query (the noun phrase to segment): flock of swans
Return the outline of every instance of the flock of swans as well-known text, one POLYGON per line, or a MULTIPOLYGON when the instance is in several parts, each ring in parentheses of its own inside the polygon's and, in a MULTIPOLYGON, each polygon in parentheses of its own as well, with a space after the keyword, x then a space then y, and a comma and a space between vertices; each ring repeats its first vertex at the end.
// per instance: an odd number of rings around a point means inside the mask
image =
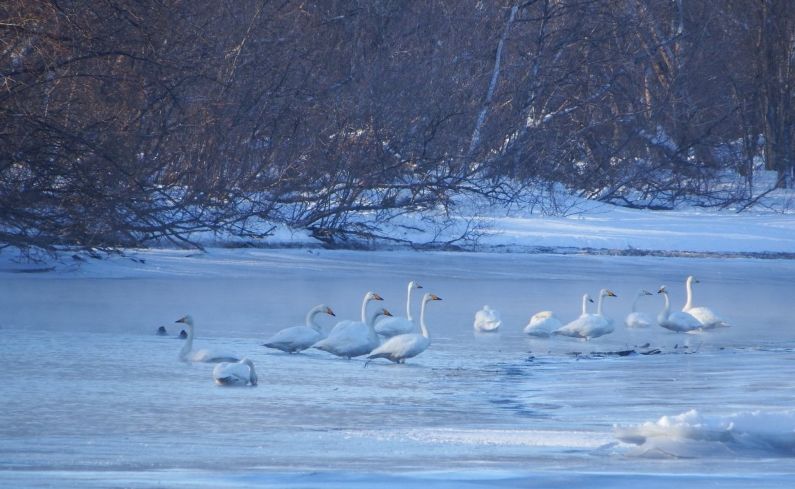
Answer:
MULTIPOLYGON (((425 320, 426 308, 430 302, 443 300, 435 294, 425 293, 422 298, 418 324, 412 316, 412 296, 414 291, 423 287, 412 280, 407 286, 406 317, 395 317, 384 307, 367 308, 371 302, 384 300, 379 294, 371 291, 366 293, 362 301, 360 320, 344 320, 337 323, 326 336, 317 320, 320 315, 336 316, 331 308, 323 304, 314 307, 308 311, 304 324, 280 330, 265 342, 263 346, 292 354, 313 348, 347 359, 367 355, 367 361, 383 358, 399 364, 424 352, 431 345, 431 337, 425 320)), ((596 313, 588 313, 588 305, 595 301, 586 293, 582 298, 581 316, 564 325, 552 311, 542 311, 532 316, 524 331, 527 335, 544 338, 559 335, 589 340, 614 332, 614 321, 604 314, 604 299, 618 296, 610 289, 602 289, 599 294, 596 313)), ((193 350, 194 326, 192 316, 186 315, 175 322, 185 324, 187 331, 184 344, 179 353, 179 359, 184 362, 198 362, 217 363, 213 371, 215 384, 229 386, 257 386, 256 368, 251 360, 226 352, 207 349, 193 350)), ((693 284, 700 282, 690 275, 686 280, 687 300, 682 310, 672 312, 666 286, 661 286, 657 293, 663 296, 665 306, 655 320, 658 325, 673 332, 695 332, 730 326, 708 307, 693 306, 693 284)), ((654 294, 640 289, 632 303, 632 312, 624 319, 628 328, 647 328, 654 325, 655 319, 648 313, 637 311, 637 305, 640 299, 654 294)), ((487 305, 475 315, 474 327, 478 332, 497 332, 502 323, 498 312, 487 305)), ((165 332, 162 326, 158 334, 165 332)))
MULTIPOLYGON (((614 321, 604 314, 603 303, 605 298, 618 296, 610 289, 602 289, 599 295, 596 313, 588 313, 588 304, 594 301, 587 293, 582 297, 582 311, 580 316, 564 326, 552 311, 543 311, 534 315, 524 330, 526 334, 538 337, 548 337, 552 335, 562 335, 589 340, 614 332, 614 321)), ((676 332, 690 333, 710 330, 730 326, 711 309, 703 306, 697 307, 693 305, 693 284, 700 282, 690 275, 686 281, 687 300, 681 311, 671 312, 670 301, 666 285, 661 286, 657 293, 663 295, 664 307, 657 317, 656 322, 660 327, 676 332)), ((642 289, 637 292, 632 305, 632 309, 625 319, 625 325, 629 328, 648 328, 655 324, 655 320, 649 313, 637 311, 638 300, 646 296, 652 296, 652 292, 642 289)), ((476 315, 475 328, 480 324, 476 315)), ((480 310, 478 314, 485 312, 480 310)))

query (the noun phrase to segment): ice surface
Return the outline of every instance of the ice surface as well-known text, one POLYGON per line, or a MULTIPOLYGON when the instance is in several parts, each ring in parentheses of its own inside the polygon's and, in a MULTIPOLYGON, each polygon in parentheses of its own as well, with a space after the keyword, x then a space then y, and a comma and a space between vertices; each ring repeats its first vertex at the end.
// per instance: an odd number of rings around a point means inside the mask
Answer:
POLYGON ((623 441, 639 445, 637 453, 647 456, 676 457, 691 457, 704 456, 716 453, 751 456, 770 456, 795 457, 795 410, 765 412, 757 411, 736 413, 726 416, 704 416, 694 409, 676 416, 664 416, 656 422, 647 422, 634 427, 617 427, 617 437, 623 441))
MULTIPOLYGON (((795 333, 791 312, 795 261, 391 252, 219 250, 189 257, 182 251, 139 252, 142 263, 119 257, 40 274, 0 273, 0 352, 5 374, 0 391, 0 487, 373 487, 542 487, 575 485, 581 487, 700 487, 710 482, 726 487, 790 487, 795 479, 793 453, 759 442, 792 437, 792 404, 795 333), (318 351, 292 355, 266 349, 259 344, 278 329, 301 322, 308 307, 323 302, 334 308, 339 320, 358 317, 362 293, 373 289, 385 297, 385 306, 402 312, 406 284, 411 278, 445 299, 426 313, 434 344, 405 365, 339 359, 318 351), (622 324, 637 290, 668 284, 675 307, 684 303, 684 278, 691 273, 700 278, 695 302, 712 307, 734 327, 700 335, 679 335, 657 328, 628 332, 622 324), (566 338, 530 339, 521 332, 533 312, 552 309, 564 322, 578 315, 582 293, 612 288, 620 298, 606 303, 605 311, 617 321, 616 333, 588 342, 566 338), (211 365, 178 363, 177 319, 188 312, 196 319, 196 348, 217 347, 249 357, 257 364, 259 387, 232 389, 214 386, 211 365), (718 443, 692 450, 687 437, 672 437, 658 421, 663 417, 694 432, 703 425, 721 441, 730 424, 752 442, 718 443), (474 335, 471 324, 473 313, 486 303, 502 311, 501 333, 474 335), (674 440, 664 448, 686 448, 678 457, 650 457, 637 445, 659 435, 674 440), (168 327, 169 338, 154 335, 159 325, 168 327)), ((662 301, 654 296, 639 306, 656 313, 662 301)))

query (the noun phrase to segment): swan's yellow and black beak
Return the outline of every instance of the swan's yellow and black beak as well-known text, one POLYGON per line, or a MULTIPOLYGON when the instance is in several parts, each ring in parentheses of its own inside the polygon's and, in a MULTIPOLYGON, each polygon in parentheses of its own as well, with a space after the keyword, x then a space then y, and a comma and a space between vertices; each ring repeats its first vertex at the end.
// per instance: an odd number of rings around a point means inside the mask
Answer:
POLYGON ((431 299, 429 300, 434 300, 441 301, 442 299, 434 294, 430 294, 429 298, 431 299))
POLYGON ((612 297, 618 297, 613 291, 609 290, 607 292, 607 296, 612 297))
POLYGON ((372 300, 384 301, 383 300, 383 299, 379 294, 375 293, 373 293, 372 296, 372 300))
POLYGON ((421 289, 423 288, 420 284, 416 284, 415 282, 415 288, 417 289, 421 289))
POLYGON ((594 300, 593 299, 589 297, 588 300, 588 302, 593 303, 594 303, 594 300))
POLYGON ((386 308, 382 309, 382 314, 385 316, 393 316, 386 308))
POLYGON ((186 320, 187 316, 185 316, 175 321, 175 323, 186 323, 186 320))
POLYGON ((667 290, 665 286, 661 286, 658 291, 657 293, 660 294, 667 292, 667 290))
POLYGON ((330 307, 327 307, 325 313, 331 316, 336 316, 336 315, 330 307))

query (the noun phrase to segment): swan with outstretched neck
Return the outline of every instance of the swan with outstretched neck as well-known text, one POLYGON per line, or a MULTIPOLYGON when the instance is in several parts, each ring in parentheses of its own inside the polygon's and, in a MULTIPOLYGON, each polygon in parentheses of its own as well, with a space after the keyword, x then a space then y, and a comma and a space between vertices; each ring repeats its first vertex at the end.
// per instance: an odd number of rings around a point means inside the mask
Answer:
POLYGON ((679 311, 670 312, 670 302, 666 286, 664 285, 659 288, 658 293, 663 295, 664 299, 664 307, 658 316, 658 324, 662 327, 671 331, 678 332, 689 332, 701 329, 701 323, 693 316, 687 312, 679 311))
POLYGON ((646 328, 651 326, 654 322, 653 317, 647 313, 637 311, 637 304, 640 298, 647 296, 652 296, 653 294, 641 288, 633 301, 631 311, 625 319, 625 325, 630 328, 646 328))
POLYGON ((425 313, 427 304, 432 301, 441 301, 442 299, 435 295, 427 292, 423 297, 421 307, 419 324, 421 333, 410 333, 394 336, 389 339, 370 353, 368 357, 368 362, 373 359, 380 358, 385 358, 396 363, 405 363, 406 359, 414 357, 426 350, 431 345, 431 340, 428 327, 425 321, 425 313))
POLYGON ((320 304, 310 309, 305 318, 305 325, 295 326, 283 329, 275 334, 262 345, 266 347, 280 350, 289 353, 294 353, 302 351, 309 348, 316 343, 324 338, 322 327, 317 321, 317 315, 324 314, 331 316, 336 316, 331 308, 323 304, 320 304))
POLYGON ((682 310, 694 317, 699 321, 703 329, 712 329, 720 327, 728 327, 729 325, 710 308, 702 306, 697 307, 693 305, 693 283, 701 283, 691 275, 686 279, 686 302, 682 310))
POLYGON ((591 314, 587 313, 587 302, 591 299, 587 294, 583 296, 583 314, 573 321, 554 331, 554 334, 584 339, 588 340, 609 334, 614 330, 611 320, 604 316, 603 311, 603 301, 605 297, 618 297, 615 293, 608 289, 601 289, 596 314, 591 314))
POLYGON ((240 359, 236 355, 225 352, 208 349, 203 349, 196 351, 192 351, 194 335, 194 323, 191 315, 187 315, 175 321, 177 323, 182 323, 186 325, 188 332, 185 342, 179 354, 180 361, 187 362, 203 362, 207 363, 228 362, 236 362, 240 359))
POLYGON ((412 317, 411 306, 412 291, 418 289, 422 289, 421 285, 414 281, 410 281, 407 288, 406 317, 401 317, 397 316, 381 318, 375 325, 375 329, 378 334, 385 337, 390 337, 403 334, 411 333, 416 331, 416 327, 412 317))
POLYGON ((254 365, 251 360, 245 358, 237 362, 230 363, 228 362, 219 363, 214 367, 212 375, 216 384, 222 386, 244 386, 249 385, 253 387, 257 385, 258 380, 254 365))

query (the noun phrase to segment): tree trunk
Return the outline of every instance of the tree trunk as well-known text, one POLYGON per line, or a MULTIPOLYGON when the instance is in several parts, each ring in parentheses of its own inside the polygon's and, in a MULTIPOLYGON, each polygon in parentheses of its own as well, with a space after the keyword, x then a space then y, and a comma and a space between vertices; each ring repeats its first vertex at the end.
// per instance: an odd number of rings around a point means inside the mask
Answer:
POLYGON ((767 169, 778 172, 777 187, 791 187, 793 183, 793 126, 791 72, 793 57, 793 7, 789 0, 764 0, 761 9, 761 17, 759 43, 760 61, 761 106, 763 123, 764 149, 767 169))

